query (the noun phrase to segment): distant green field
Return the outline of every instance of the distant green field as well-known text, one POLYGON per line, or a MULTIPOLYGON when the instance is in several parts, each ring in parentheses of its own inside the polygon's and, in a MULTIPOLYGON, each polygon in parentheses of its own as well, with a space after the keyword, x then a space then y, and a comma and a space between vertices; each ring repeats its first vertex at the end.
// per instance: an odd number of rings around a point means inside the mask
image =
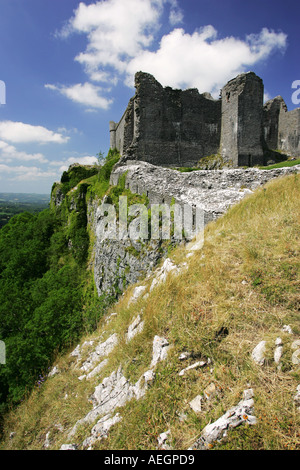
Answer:
POLYGON ((23 193, 0 193, 0 229, 15 215, 27 211, 31 213, 37 213, 47 208, 50 201, 50 196, 48 195, 31 194, 23 193))

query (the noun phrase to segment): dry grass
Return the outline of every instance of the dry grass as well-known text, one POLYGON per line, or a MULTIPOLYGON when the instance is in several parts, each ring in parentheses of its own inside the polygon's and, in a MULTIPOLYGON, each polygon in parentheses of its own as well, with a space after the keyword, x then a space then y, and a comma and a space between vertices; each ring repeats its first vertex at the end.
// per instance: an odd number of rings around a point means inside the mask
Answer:
MULTIPOLYGON (((251 386, 255 394, 255 412, 258 422, 256 426, 245 426, 229 432, 226 440, 215 447, 223 449, 300 449, 299 413, 293 400, 300 377, 300 369, 291 362, 291 342, 300 337, 299 311, 299 256, 300 176, 290 176, 271 182, 228 211, 224 217, 206 227, 204 248, 188 259, 185 247, 178 248, 170 255, 175 263, 188 262, 188 268, 177 276, 170 276, 165 284, 155 288, 147 299, 128 305, 132 287, 111 310, 119 314, 108 324, 103 320, 93 338, 102 334, 103 340, 116 331, 121 341, 100 375, 90 382, 80 382, 68 355, 57 361, 62 373, 45 382, 41 390, 35 390, 29 398, 6 419, 3 449, 42 448, 47 432, 51 432, 52 448, 59 448, 66 440, 66 432, 91 409, 88 399, 95 386, 121 364, 125 375, 133 383, 149 368, 154 334, 166 337, 172 346, 168 360, 159 364, 156 371, 156 381, 143 400, 129 402, 120 412, 124 419, 112 428, 107 439, 101 441, 94 447, 101 449, 156 449, 158 435, 170 428, 172 445, 177 449, 186 449, 193 443, 207 423, 215 420, 241 399, 243 390, 251 386), (203 411, 198 416, 189 408, 189 402, 197 395, 201 394, 212 381, 220 391, 212 401, 204 403, 203 411), (193 370, 183 377, 177 375, 180 370, 193 362, 192 358, 183 364, 177 358, 182 351, 191 351, 195 358, 209 358, 211 363, 202 369, 193 370), (144 330, 127 345, 125 335, 130 322, 140 313, 145 323, 144 330), (256 365, 251 358, 251 351, 262 338, 267 341, 266 363, 263 367, 256 365), (285 344, 280 372, 273 360, 274 342, 279 335, 285 344), (292 336, 281 331, 287 323, 295 332, 292 336), (13 440, 8 437, 11 430, 17 432, 13 440), (182 413, 186 413, 186 421, 178 419, 182 413), (65 430, 60 431, 57 423, 65 430)), ((79 445, 87 435, 84 428, 76 438, 79 445)))

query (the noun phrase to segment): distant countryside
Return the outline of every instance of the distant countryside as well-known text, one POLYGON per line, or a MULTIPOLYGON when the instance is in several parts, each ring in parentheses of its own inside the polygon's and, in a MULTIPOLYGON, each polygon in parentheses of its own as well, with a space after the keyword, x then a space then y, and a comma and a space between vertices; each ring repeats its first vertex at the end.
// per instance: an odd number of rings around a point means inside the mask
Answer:
POLYGON ((48 195, 17 193, 0 193, 0 229, 15 215, 26 211, 32 213, 37 213, 45 209, 49 206, 50 196, 48 195))

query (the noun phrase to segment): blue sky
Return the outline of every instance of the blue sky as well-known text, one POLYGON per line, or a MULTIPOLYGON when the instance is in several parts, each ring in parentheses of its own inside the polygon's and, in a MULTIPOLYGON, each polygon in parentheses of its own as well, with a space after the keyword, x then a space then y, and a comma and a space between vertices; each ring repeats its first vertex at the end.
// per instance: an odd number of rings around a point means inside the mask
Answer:
POLYGON ((292 102, 293 82, 300 79, 299 54, 299 29, 300 3, 296 0, 129 0, 78 1, 74 0, 0 0, 0 79, 5 85, 5 103, 0 89, 0 176, 0 192, 22 192, 49 193, 53 182, 59 180, 62 172, 73 162, 92 163, 100 150, 106 154, 109 148, 109 120, 118 121, 134 91, 134 73, 140 70, 151 73, 165 86, 176 88, 197 87, 200 92, 209 91, 217 98, 220 89, 230 79, 242 72, 252 70, 264 80, 266 100, 281 94, 290 110, 300 105, 292 102))

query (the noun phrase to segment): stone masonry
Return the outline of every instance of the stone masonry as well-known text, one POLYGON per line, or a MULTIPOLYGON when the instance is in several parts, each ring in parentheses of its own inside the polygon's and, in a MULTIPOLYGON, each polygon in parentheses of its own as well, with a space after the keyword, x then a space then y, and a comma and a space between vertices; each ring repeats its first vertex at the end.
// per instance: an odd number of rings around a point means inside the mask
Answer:
POLYGON ((208 93, 199 93, 197 89, 178 90, 162 86, 151 74, 139 72, 135 75, 136 94, 130 100, 128 106, 119 122, 110 121, 110 147, 115 148, 120 152, 124 160, 138 160, 161 166, 173 167, 194 166, 203 158, 215 154, 221 154, 225 162, 234 167, 243 166, 251 166, 267 163, 268 157, 266 150, 279 151, 287 155, 300 156, 300 108, 288 112, 284 100, 279 96, 263 105, 264 86, 262 79, 252 72, 244 73, 229 81, 221 90, 220 99, 216 100, 208 93))
POLYGON ((250 71, 249 73, 240 75, 236 78, 230 81, 222 90, 222 124, 220 148, 220 153, 226 161, 231 161, 235 167, 240 166, 251 166, 264 163, 263 153, 262 136, 263 86, 262 80, 250 71))

